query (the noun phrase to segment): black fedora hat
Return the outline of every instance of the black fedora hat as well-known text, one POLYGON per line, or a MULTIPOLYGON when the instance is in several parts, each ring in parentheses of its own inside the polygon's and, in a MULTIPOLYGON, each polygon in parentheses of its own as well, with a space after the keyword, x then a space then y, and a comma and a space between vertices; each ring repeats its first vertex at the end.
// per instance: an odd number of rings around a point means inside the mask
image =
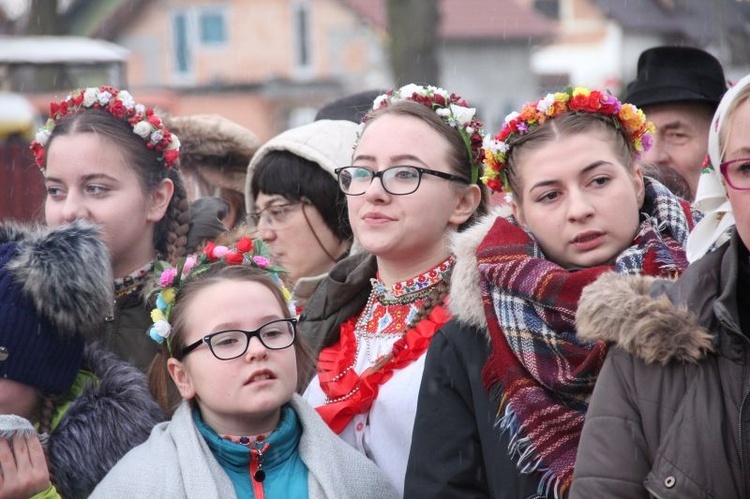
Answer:
POLYGON ((624 100, 639 107, 657 104, 688 101, 708 103, 716 107, 727 88, 726 80, 721 64, 714 56, 700 49, 689 47, 661 46, 648 49, 641 53, 638 62, 636 79, 628 84, 624 100))

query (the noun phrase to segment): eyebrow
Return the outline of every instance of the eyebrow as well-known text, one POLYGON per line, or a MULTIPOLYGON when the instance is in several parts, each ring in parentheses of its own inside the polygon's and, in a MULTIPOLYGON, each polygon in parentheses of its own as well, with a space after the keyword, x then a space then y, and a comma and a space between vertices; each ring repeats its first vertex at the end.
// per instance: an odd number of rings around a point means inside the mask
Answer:
MULTIPOLYGON (((238 322, 233 322, 225 322, 218 324, 211 329, 214 331, 231 330, 238 329, 238 322)), ((278 315, 266 315, 268 316, 261 317, 258 321, 259 325, 255 329, 271 321, 285 319, 285 317, 278 315)))
MULTIPOLYGON (((85 175, 79 180, 82 182, 87 182, 97 180, 107 180, 113 182, 120 182, 116 178, 106 174, 102 173, 95 173, 91 174, 85 175)), ((51 182, 64 183, 61 178, 53 177, 46 177, 44 182, 51 182)))
MULTIPOLYGON (((414 155, 408 154, 399 154, 401 155, 391 156, 389 159, 391 163, 397 163, 401 161, 407 160, 419 162, 421 164, 426 166, 427 165, 423 160, 418 157, 414 155)), ((361 160, 368 161, 376 162, 376 157, 369 155, 358 155, 353 158, 353 161, 361 160)))
MULTIPOLYGON (((580 172, 578 176, 581 177, 589 173, 593 170, 601 166, 607 165, 611 165, 612 163, 608 161, 600 160, 592 163, 586 167, 580 172)), ((535 189, 540 187, 544 187, 552 185, 556 185, 560 183, 560 181, 556 179, 549 180, 545 180, 538 182, 530 187, 528 190, 529 193, 535 189)))

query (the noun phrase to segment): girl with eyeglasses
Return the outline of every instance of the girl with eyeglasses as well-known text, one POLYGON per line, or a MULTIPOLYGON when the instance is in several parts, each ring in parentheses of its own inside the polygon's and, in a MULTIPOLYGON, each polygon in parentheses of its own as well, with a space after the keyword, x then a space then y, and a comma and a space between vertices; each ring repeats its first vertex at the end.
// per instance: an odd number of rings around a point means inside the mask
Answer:
POLYGON ((157 299, 152 337, 165 339, 171 356, 163 367, 184 398, 170 422, 157 425, 147 441, 127 454, 96 488, 92 497, 181 497, 210 498, 244 497, 295 498, 395 497, 395 492, 374 465, 340 441, 296 392, 310 361, 308 350, 299 337, 282 288, 264 267, 268 264, 262 259, 246 257, 239 247, 222 254, 209 244, 204 257, 189 257, 170 274, 161 276, 162 289, 157 299))
POLYGON ((338 263, 310 300, 301 318, 301 330, 318 352, 317 375, 309 384, 305 396, 333 430, 350 445, 373 460, 402 494, 417 398, 426 349, 436 331, 451 318, 446 307, 450 277, 455 262, 449 244, 450 236, 470 225, 476 216, 486 211, 487 193, 478 182, 482 154, 481 123, 474 118, 474 112, 461 97, 439 88, 408 85, 378 97, 366 118, 349 166, 337 168, 340 189, 346 194, 350 221, 356 239, 366 251, 338 263))
POLYGON ((258 150, 249 164, 245 192, 249 223, 257 230, 257 234, 268 246, 275 262, 287 269, 286 281, 292 290, 294 304, 299 314, 309 297, 334 265, 352 251, 353 237, 346 210, 346 198, 337 186, 334 169, 348 162, 356 136, 357 124, 344 120, 322 120, 290 129, 271 139, 258 150))
POLYGON ((572 497, 697 497, 746 498, 750 493, 750 480, 747 470, 749 434, 747 425, 750 384, 747 365, 750 359, 750 256, 750 74, 742 79, 724 95, 713 118, 708 139, 709 164, 703 169, 695 199, 711 209, 690 235, 689 246, 706 253, 717 241, 719 246, 693 262, 678 281, 654 281, 642 279, 602 279, 583 293, 577 316, 580 334, 592 340, 615 341, 593 394, 580 443, 572 492, 572 497), (723 219, 730 218, 728 240, 723 219))
MULTIPOLYGON (((581 340, 574 319, 581 290, 606 272, 673 277, 687 266, 684 249, 692 222, 691 208, 658 182, 644 177, 636 158, 650 145, 651 125, 641 111, 607 93, 577 88, 548 95, 508 116, 499 134, 487 139, 484 179, 491 188, 509 195, 510 212, 492 215, 456 240, 457 265, 451 290, 451 307, 457 319, 438 333, 428 351, 419 399, 406 482, 406 497, 491 497, 495 498, 566 497, 570 492, 577 446, 589 399, 607 351, 606 343, 581 340)), ((609 497, 617 495, 592 493, 586 497, 609 497)))

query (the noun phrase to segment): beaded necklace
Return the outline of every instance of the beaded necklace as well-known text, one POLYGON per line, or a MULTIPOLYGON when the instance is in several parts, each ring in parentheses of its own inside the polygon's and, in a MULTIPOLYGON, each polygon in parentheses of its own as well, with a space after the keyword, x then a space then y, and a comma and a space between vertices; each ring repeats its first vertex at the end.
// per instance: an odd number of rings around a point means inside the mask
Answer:
POLYGON ((115 298, 117 299, 134 294, 140 291, 152 274, 154 267, 155 261, 152 261, 124 277, 115 279, 114 282, 115 298))

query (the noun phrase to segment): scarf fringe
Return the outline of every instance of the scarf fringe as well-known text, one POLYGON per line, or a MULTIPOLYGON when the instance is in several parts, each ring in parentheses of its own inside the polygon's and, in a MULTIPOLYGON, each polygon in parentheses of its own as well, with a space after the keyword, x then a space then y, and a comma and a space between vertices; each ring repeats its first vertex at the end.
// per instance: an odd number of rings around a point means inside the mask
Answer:
POLYGON ((511 459, 515 461, 516 467, 521 474, 529 475, 540 472, 541 476, 537 489, 537 494, 556 499, 561 499, 565 494, 567 487, 554 473, 551 469, 544 464, 542 459, 538 454, 535 444, 529 437, 524 436, 523 425, 509 403, 507 397, 503 396, 502 389, 498 383, 491 391, 490 398, 494 401, 499 401, 496 417, 495 427, 499 428, 501 436, 506 433, 509 435, 508 454, 511 459))

